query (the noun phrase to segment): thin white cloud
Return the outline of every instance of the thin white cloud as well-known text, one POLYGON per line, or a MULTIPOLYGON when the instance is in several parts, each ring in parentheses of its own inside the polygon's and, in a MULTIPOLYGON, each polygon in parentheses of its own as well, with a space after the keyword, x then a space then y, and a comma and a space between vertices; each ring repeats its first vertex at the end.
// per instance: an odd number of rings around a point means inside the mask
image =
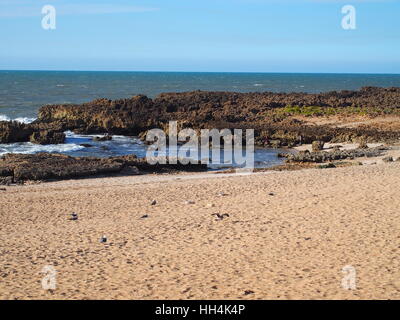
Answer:
MULTIPOLYGON (((132 13, 148 12, 160 10, 158 8, 128 5, 110 4, 98 4, 94 3, 90 4, 76 4, 57 2, 50 3, 56 8, 57 15, 80 15, 103 14, 132 13)), ((44 4, 49 4, 48 1, 36 1, 34 4, 30 1, 16 0, 12 1, 6 0, 0 0, 0 17, 25 17, 40 16, 42 15, 41 10, 44 4)))

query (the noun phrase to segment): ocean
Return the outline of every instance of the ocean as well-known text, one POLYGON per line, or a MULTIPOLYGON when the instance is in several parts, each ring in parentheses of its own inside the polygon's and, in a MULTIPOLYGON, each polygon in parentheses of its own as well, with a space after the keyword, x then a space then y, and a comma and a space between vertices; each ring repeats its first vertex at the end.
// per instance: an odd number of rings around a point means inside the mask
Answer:
MULTIPOLYGON (((315 93, 336 90, 355 90, 365 86, 400 87, 400 75, 380 74, 314 74, 268 73, 203 73, 161 72, 92 72, 70 71, 0 71, 0 120, 15 120, 23 122, 32 122, 37 116, 37 112, 40 106, 47 104, 80 103, 99 98, 107 98, 111 99, 126 98, 138 94, 144 94, 152 98, 163 92, 180 92, 196 90, 250 92, 261 92, 265 91, 280 92, 302 92, 315 93)), ((25 153, 46 152, 58 152, 76 156, 95 156, 106 157, 134 153, 141 157, 145 155, 146 147, 133 137, 116 137, 112 142, 93 143, 90 136, 75 135, 68 132, 66 144, 60 145, 41 146, 28 143, 7 144, 0 144, 0 155, 11 152, 25 153), (90 142, 94 147, 84 148, 81 144, 90 142)), ((265 149, 257 149, 255 156, 256 161, 261 167, 281 162, 276 158, 277 150, 265 149)))

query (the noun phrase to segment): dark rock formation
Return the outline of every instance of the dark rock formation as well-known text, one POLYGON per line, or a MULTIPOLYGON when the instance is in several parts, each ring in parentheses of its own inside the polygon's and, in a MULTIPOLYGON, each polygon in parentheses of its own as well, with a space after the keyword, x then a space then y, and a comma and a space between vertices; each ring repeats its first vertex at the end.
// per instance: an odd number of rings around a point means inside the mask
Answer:
POLYGON ((39 144, 51 144, 64 143, 65 137, 62 126, 57 126, 46 124, 37 123, 35 124, 27 124, 21 123, 14 121, 2 121, 0 124, 0 143, 28 142, 28 141, 39 144))
POLYGON ((38 123, 45 123, 66 128, 83 133, 100 133, 138 135, 143 139, 147 130, 154 128, 161 128, 167 131, 168 120, 177 120, 181 127, 190 127, 195 129, 212 128, 251 128, 255 129, 255 141, 257 145, 262 145, 278 147, 283 146, 291 146, 301 143, 310 143, 317 140, 326 142, 351 141, 362 139, 369 141, 396 139, 400 136, 399 132, 377 130, 369 127, 351 128, 337 128, 326 125, 312 126, 306 125, 298 120, 273 114, 273 110, 291 105, 302 106, 316 106, 324 108, 345 108, 349 107, 370 108, 377 106, 381 109, 400 110, 400 88, 378 88, 369 87, 356 91, 331 92, 318 94, 292 93, 245 93, 223 92, 205 92, 199 91, 180 93, 165 93, 152 100, 144 96, 136 96, 129 99, 122 99, 113 101, 106 99, 100 99, 80 105, 61 105, 45 106, 40 109, 38 123))
POLYGON ((97 136, 92 138, 93 141, 101 142, 102 141, 108 141, 112 140, 112 136, 108 135, 104 135, 106 136, 98 137, 97 136))
POLYGON ((143 159, 138 159, 135 155, 109 158, 92 158, 88 157, 78 158, 60 154, 39 153, 37 154, 8 154, 0 158, 0 184, 18 183, 28 180, 47 180, 54 179, 58 180, 108 174, 121 174, 128 175, 151 172, 201 171, 206 170, 207 166, 198 164, 184 165, 180 164, 172 165, 167 164, 161 165, 150 165, 143 159))
POLYGON ((29 141, 29 137, 33 134, 33 129, 29 126, 25 124, 14 121, 1 121, 0 124, 0 143, 12 143, 16 142, 29 141))
POLYGON ((33 133, 30 137, 30 142, 43 145, 48 144, 61 144, 65 142, 65 138, 66 138, 65 134, 62 132, 57 132, 44 130, 42 131, 38 131, 33 133))
POLYGON ((306 162, 321 163, 331 161, 341 160, 346 159, 352 159, 360 157, 375 157, 381 155, 386 148, 380 147, 375 148, 367 149, 356 149, 350 150, 334 151, 330 152, 324 151, 315 152, 303 151, 296 154, 279 154, 282 156, 286 157, 288 162, 306 162))
POLYGON ((367 143, 366 142, 364 139, 361 139, 359 143, 359 144, 358 148, 361 149, 367 149, 368 147, 367 143))
POLYGON ((77 133, 94 134, 102 133, 128 135, 138 135, 143 139, 147 130, 155 128, 167 129, 169 120, 179 121, 179 127, 189 127, 197 130, 205 128, 221 128, 255 129, 255 144, 263 146, 288 146, 315 141, 332 142, 355 141, 363 139, 367 142, 396 140, 400 137, 400 132, 393 130, 383 130, 372 127, 340 128, 327 125, 308 125, 287 115, 285 109, 289 106, 317 108, 322 113, 330 108, 334 110, 351 110, 356 109, 362 112, 370 108, 382 114, 394 112, 400 113, 400 88, 385 88, 365 87, 358 91, 344 91, 315 94, 297 93, 273 93, 269 92, 259 93, 211 92, 198 91, 179 93, 164 93, 153 99, 140 95, 127 99, 112 100, 106 99, 99 99, 79 105, 47 105, 40 108, 38 120, 29 125, 19 125, 8 123, 0 124, 0 141, 8 142, 19 141, 28 141, 31 133, 44 130, 58 132, 72 130, 77 133), (284 113, 274 112, 282 107, 284 113))
POLYGON ((324 144, 324 142, 322 141, 313 141, 312 144, 312 151, 315 152, 323 150, 324 144))

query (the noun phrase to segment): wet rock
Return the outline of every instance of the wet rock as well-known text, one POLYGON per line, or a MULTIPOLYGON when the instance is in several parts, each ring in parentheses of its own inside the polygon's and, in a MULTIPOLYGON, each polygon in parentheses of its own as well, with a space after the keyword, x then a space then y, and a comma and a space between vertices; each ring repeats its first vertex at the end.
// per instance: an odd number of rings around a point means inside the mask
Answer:
POLYGON ((108 141, 112 140, 112 136, 108 135, 106 135, 101 137, 97 136, 92 138, 93 141, 99 142, 108 141))
POLYGON ((0 173, 8 175, 11 171, 14 181, 38 180, 61 179, 75 178, 107 173, 115 173, 121 171, 123 164, 114 160, 108 159, 86 158, 76 158, 65 155, 59 154, 37 153, 39 154, 6 154, 1 162, 2 169, 0 173))
POLYGON ((62 132, 47 131, 45 130, 46 131, 42 131, 34 132, 30 137, 30 142, 38 144, 46 145, 49 144, 64 144, 66 135, 62 132))
POLYGON ((329 164, 319 165, 318 168, 321 169, 336 168, 336 165, 332 163, 327 163, 329 164))
POLYGON ((79 145, 86 148, 94 147, 92 146, 94 145, 84 143, 79 145))
POLYGON ((386 163, 390 162, 393 162, 393 157, 389 156, 387 157, 385 157, 381 160, 384 162, 388 162, 386 163))
POLYGON ((107 158, 79 157, 73 157, 61 154, 39 153, 35 154, 7 154, 0 158, 0 183, 5 184, 15 182, 23 182, 28 180, 37 181, 44 181, 54 179, 59 180, 109 174, 124 174, 128 175, 142 173, 172 173, 185 171, 190 172, 207 171, 207 165, 202 165, 201 163, 184 165, 182 164, 161 164, 151 165, 144 159, 139 159, 134 155, 107 158))
POLYGON ((144 140, 146 131, 153 128, 167 129, 169 120, 176 120, 184 125, 195 129, 208 128, 246 128, 250 127, 255 129, 255 143, 261 145, 290 146, 318 141, 329 141, 333 142, 350 141, 365 137, 370 141, 375 140, 387 140, 400 138, 400 133, 393 130, 380 130, 374 127, 362 128, 342 128, 326 125, 319 125, 311 126, 290 117, 273 113, 276 108, 284 108, 288 106, 314 106, 320 108, 337 108, 341 110, 346 107, 357 106, 361 108, 374 108, 378 105, 381 110, 398 108, 400 104, 400 88, 380 88, 366 87, 356 91, 343 91, 312 94, 302 93, 275 93, 269 92, 257 93, 211 92, 198 91, 178 93, 163 93, 153 99, 140 95, 127 99, 119 99, 115 100, 101 99, 78 105, 50 105, 41 107, 36 125, 41 127, 45 124, 53 128, 62 126, 66 130, 72 130, 76 132, 97 134, 105 132, 111 134, 140 135, 144 140), (267 112, 272 112, 271 116, 264 116, 267 112))
POLYGON ((375 157, 380 155, 385 150, 377 146, 378 148, 345 150, 328 152, 327 151, 323 151, 307 153, 306 152, 302 153, 292 154, 287 157, 287 161, 292 162, 302 162, 307 163, 305 162, 319 163, 328 162, 345 159, 352 159, 362 157, 375 157))
POLYGON ((5 143, 24 142, 29 141, 29 138, 33 132, 32 128, 25 124, 14 121, 0 121, 0 143, 5 143))
POLYGON ((120 174, 125 175, 139 175, 141 174, 139 169, 137 167, 133 166, 125 166, 120 172, 120 174))

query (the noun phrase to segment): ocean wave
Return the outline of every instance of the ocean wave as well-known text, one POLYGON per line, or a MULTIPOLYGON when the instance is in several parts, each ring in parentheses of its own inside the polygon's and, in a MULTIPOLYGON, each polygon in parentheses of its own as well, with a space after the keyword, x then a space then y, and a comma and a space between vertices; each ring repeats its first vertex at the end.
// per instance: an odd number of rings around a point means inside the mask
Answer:
POLYGON ((22 123, 28 124, 31 123, 37 119, 35 118, 24 117, 20 117, 13 119, 5 115, 0 114, 0 121, 16 121, 22 123))
POLYGON ((42 145, 35 144, 28 142, 22 143, 0 144, 0 156, 10 153, 28 154, 32 154, 41 152, 56 153, 63 153, 76 151, 84 149, 84 147, 76 144, 64 144, 42 145))
MULTIPOLYGON (((105 135, 103 134, 77 134, 71 131, 66 131, 64 132, 67 138, 72 138, 81 139, 97 137, 102 137, 105 135)), ((117 135, 112 135, 112 141, 119 142, 136 142, 141 141, 137 138, 129 136, 117 135)))

